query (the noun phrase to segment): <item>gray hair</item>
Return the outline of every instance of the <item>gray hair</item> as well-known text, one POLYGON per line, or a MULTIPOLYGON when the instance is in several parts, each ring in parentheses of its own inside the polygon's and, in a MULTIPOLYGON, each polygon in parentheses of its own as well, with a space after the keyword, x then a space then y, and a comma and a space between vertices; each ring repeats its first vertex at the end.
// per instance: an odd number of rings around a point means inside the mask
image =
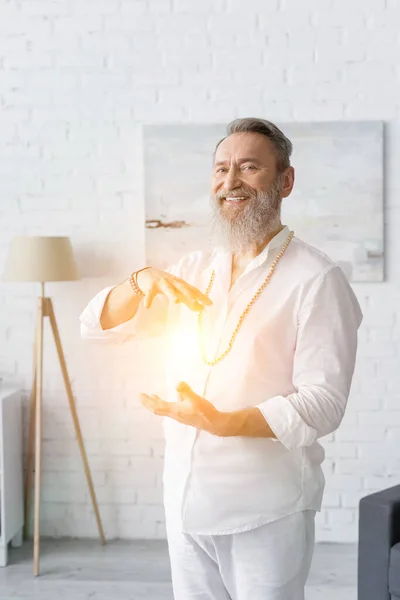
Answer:
POLYGON ((227 136, 220 140, 215 148, 214 155, 221 142, 229 136, 236 133, 259 133, 269 138, 274 145, 277 157, 277 168, 279 173, 281 173, 290 166, 290 158, 293 147, 292 143, 274 123, 263 119, 255 118, 239 118, 229 123, 227 130, 227 136))

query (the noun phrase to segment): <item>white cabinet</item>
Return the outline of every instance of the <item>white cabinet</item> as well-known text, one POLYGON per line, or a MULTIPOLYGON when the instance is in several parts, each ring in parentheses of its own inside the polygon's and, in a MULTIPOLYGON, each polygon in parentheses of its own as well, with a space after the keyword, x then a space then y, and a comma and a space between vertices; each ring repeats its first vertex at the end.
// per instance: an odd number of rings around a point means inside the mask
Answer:
POLYGON ((14 546, 22 545, 22 538, 24 517, 23 502, 23 476, 22 453, 22 429, 21 396, 20 390, 5 385, 0 383, 0 520, 0 568, 7 565, 7 549, 10 542, 14 546))

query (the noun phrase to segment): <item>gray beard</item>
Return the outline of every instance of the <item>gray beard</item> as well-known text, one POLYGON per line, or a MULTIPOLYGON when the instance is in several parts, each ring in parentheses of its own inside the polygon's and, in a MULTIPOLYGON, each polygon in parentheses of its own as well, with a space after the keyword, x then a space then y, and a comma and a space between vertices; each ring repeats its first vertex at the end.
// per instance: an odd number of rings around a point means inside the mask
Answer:
POLYGON ((242 188, 234 191, 236 196, 244 195, 248 196, 248 200, 244 206, 225 208, 221 202, 221 198, 226 192, 212 196, 212 217, 211 224, 213 241, 233 253, 243 252, 250 247, 261 246, 267 237, 276 231, 280 223, 281 204, 280 187, 280 180, 279 178, 266 190, 254 192, 242 188))

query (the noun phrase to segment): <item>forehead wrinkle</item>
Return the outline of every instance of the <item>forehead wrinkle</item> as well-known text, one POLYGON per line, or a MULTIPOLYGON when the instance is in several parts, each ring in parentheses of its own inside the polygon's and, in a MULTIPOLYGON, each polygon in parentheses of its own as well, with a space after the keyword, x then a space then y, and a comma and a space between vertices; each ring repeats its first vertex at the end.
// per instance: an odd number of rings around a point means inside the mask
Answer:
MULTIPOLYGON (((235 161, 239 164, 242 164, 247 162, 251 162, 259 164, 261 164, 261 160, 255 157, 244 157, 246 158, 241 158, 235 161)), ((236 160, 231 158, 232 159, 220 160, 214 162, 215 166, 223 165, 228 164, 233 160, 236 160)))

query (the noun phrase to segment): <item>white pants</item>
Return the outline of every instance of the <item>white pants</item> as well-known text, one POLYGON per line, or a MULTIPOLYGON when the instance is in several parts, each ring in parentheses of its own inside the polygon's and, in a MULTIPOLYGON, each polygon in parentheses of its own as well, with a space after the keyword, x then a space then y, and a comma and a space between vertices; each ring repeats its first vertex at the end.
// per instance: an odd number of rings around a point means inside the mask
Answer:
POLYGON ((167 528, 173 587, 175 600, 304 600, 304 589, 310 567, 314 545, 314 527, 315 511, 305 511, 293 514, 247 532, 225 535, 189 535, 167 528))

